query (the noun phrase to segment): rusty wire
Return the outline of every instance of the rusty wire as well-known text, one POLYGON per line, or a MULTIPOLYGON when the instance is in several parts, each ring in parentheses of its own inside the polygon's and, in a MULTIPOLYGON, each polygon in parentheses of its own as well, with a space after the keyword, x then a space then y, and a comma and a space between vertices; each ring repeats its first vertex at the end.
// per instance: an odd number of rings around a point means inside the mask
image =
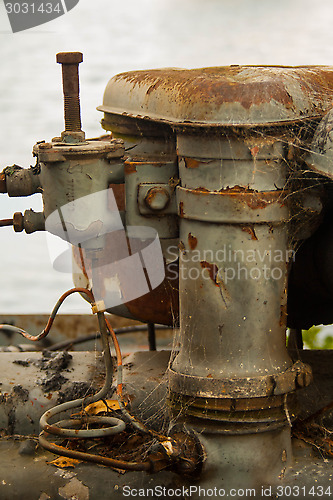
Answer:
MULTIPOLYGON (((144 424, 128 412, 122 391, 122 357, 120 347, 115 332, 102 311, 97 314, 102 344, 106 375, 104 384, 101 390, 95 395, 66 402, 47 410, 40 418, 40 428, 39 443, 46 449, 57 454, 80 459, 127 470, 144 471, 150 471, 152 465, 150 461, 140 462, 125 462, 114 459, 68 449, 48 441, 45 434, 50 434, 67 438, 94 438, 117 434, 123 431, 127 425, 123 420, 112 417, 95 417, 84 414, 82 421, 78 419, 72 420, 68 419, 60 421, 54 424, 49 424, 49 419, 61 413, 83 405, 93 403, 106 397, 112 385, 113 371, 113 365, 108 337, 109 330, 116 353, 118 369, 117 374, 117 397, 121 411, 125 418, 131 422, 132 426, 141 432, 157 437, 163 446, 166 442, 171 444, 172 439, 147 428, 144 424), (85 424, 94 423, 109 424, 109 427, 88 429, 75 429, 67 427, 78 425, 84 422, 85 424)), ((91 290, 83 288, 73 288, 64 293, 57 302, 44 329, 39 335, 33 336, 21 329, 10 325, 0 325, 0 329, 6 329, 22 335, 29 340, 38 341, 45 337, 49 332, 59 309, 66 298, 70 295, 77 292, 86 295, 94 304, 94 296, 91 290)))
POLYGON ((41 434, 39 437, 39 442, 44 448, 53 453, 71 458, 92 462, 119 469, 127 470, 132 471, 145 471, 147 472, 151 470, 151 464, 149 461, 139 462, 125 462, 120 460, 102 456, 74 450, 70 450, 62 446, 51 443, 41 434))
POLYGON ((66 292, 60 297, 55 306, 48 320, 46 327, 42 331, 42 332, 35 336, 32 335, 22 329, 19 328, 12 325, 2 324, 0 325, 0 329, 6 330, 15 333, 19 333, 27 339, 33 341, 38 341, 46 337, 50 331, 52 325, 60 307, 66 298, 70 295, 77 292, 87 295, 89 299, 93 302, 94 301, 94 297, 91 291, 85 288, 72 288, 66 292))
MULTIPOLYGON (((65 349, 69 348, 72 346, 93 340, 94 340, 100 337, 100 333, 98 332, 91 334, 87 335, 70 340, 62 341, 58 343, 51 345, 48 349, 49 351, 53 351, 65 349)), ((130 325, 132 326, 119 327, 113 329, 115 334, 119 335, 130 333, 143 332, 147 331, 147 325, 130 325)), ((170 326, 162 325, 154 325, 155 330, 170 330, 171 328, 170 326)))
MULTIPOLYGON (((110 350, 104 313, 98 312, 97 314, 101 335, 103 347, 103 354, 106 372, 104 384, 102 388, 97 394, 85 398, 81 398, 63 403, 54 407, 43 414, 40 419, 40 426, 41 430, 54 435, 66 437, 85 437, 99 437, 107 435, 111 435, 120 432, 125 429, 125 425, 123 421, 119 419, 113 419, 109 420, 110 427, 102 429, 94 429, 86 430, 70 429, 62 427, 63 422, 59 422, 55 424, 49 424, 48 420, 58 414, 85 404, 90 404, 106 397, 112 385, 113 371, 113 365, 110 350)), ((85 416, 86 423, 96 423, 94 417, 85 416)))
POLYGON ((122 397, 122 371, 123 369, 122 356, 119 343, 113 328, 107 318, 104 316, 105 323, 109 332, 111 336, 116 353, 117 361, 117 392, 118 396, 122 397))
MULTIPOLYGON (((75 438, 100 437, 113 434, 118 433, 125 429, 125 423, 120 419, 109 417, 93 417, 85 415, 84 420, 87 423, 95 423, 97 422, 111 424, 110 427, 99 429, 87 429, 83 430, 63 428, 71 425, 73 426, 81 422, 78 420, 67 420, 58 422, 55 424, 49 424, 47 420, 62 412, 86 404, 92 403, 104 398, 109 391, 112 383, 113 366, 107 331, 108 328, 113 340, 117 354, 118 363, 118 367, 122 367, 122 359, 119 345, 112 328, 102 312, 97 313, 103 346, 103 350, 106 374, 104 385, 96 395, 63 403, 49 410, 43 414, 40 420, 40 424, 41 432, 39 436, 39 443, 46 449, 54 453, 72 458, 80 459, 97 463, 121 469, 136 471, 148 471, 152 468, 150 461, 138 462, 126 462, 106 457, 68 449, 50 442, 45 438, 45 433, 51 434, 63 437, 75 438)), ((118 378, 118 390, 121 381, 118 378)), ((122 392, 120 391, 119 399, 122 397, 122 392)), ((118 374, 122 371, 118 369, 118 374)))
POLYGON ((0 222, 0 227, 5 227, 14 225, 13 224, 13 219, 1 219, 0 222))

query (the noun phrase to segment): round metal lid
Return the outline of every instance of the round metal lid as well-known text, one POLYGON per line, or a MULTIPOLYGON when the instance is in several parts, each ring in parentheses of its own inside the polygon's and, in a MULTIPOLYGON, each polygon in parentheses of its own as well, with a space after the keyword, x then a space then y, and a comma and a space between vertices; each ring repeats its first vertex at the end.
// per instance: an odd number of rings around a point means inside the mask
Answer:
POLYGON ((104 95, 103 105, 96 108, 106 114, 127 116, 142 119, 168 123, 172 125, 202 126, 259 125, 295 121, 321 116, 333 106, 333 67, 317 66, 284 67, 280 66, 230 66, 195 69, 177 69, 173 68, 127 72, 114 76, 107 85, 104 95))

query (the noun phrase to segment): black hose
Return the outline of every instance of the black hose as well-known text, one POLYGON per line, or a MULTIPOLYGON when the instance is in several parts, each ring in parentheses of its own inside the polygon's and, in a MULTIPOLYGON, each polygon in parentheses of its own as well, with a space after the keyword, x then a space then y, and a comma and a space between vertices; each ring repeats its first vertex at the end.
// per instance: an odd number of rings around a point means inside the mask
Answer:
MULTIPOLYGON (((63 341, 53 345, 46 349, 50 351, 55 351, 65 349, 70 346, 80 344, 92 340, 94 340, 100 337, 100 331, 89 335, 76 338, 77 339, 63 341)), ((132 325, 134 326, 129 326, 117 328, 114 329, 115 334, 120 335, 118 334, 123 334, 135 332, 140 332, 147 331, 147 325, 132 325)), ((171 327, 163 325, 154 325, 154 330, 165 330, 172 329, 171 327)))

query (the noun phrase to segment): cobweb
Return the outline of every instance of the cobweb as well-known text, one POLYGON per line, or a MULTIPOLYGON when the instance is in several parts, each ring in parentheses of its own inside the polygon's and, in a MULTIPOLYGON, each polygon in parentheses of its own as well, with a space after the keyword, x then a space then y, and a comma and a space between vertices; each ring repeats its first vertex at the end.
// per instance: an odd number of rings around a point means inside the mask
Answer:
MULTIPOLYGON (((283 156, 276 161, 282 163, 286 171, 286 178, 283 186, 276 186, 280 191, 281 200, 289 206, 289 218, 283 222, 287 226, 288 242, 287 248, 295 256, 287 265, 289 274, 300 249, 305 246, 310 238, 316 238, 316 234, 324 225, 331 213, 333 204, 331 195, 333 184, 329 176, 309 166, 309 158, 313 150, 312 145, 314 136, 318 128, 319 119, 311 120, 307 119, 293 124, 281 126, 273 126, 269 128, 261 127, 240 130, 235 128, 223 131, 224 139, 230 141, 231 148, 235 140, 248 141, 254 145, 258 142, 268 140, 279 142, 283 145, 283 156)), ((152 398, 152 393, 147 394, 140 404, 138 410, 143 415, 149 413, 146 424, 168 433, 173 426, 178 426, 186 422, 188 410, 197 398, 189 396, 182 398, 176 407, 168 390, 169 382, 169 372, 167 368, 163 378, 155 387, 156 398, 152 398)), ((174 323, 173 339, 168 368, 172 367, 172 363, 182 348, 185 333, 191 337, 191 320, 183 316, 180 328, 178 322, 178 311, 173 311, 174 323)), ((285 399, 284 410, 286 414, 286 424, 292 424, 298 416, 294 404, 289 404, 289 399, 285 399)), ((253 179, 259 166, 254 157, 253 166, 253 179)), ((320 384, 314 386, 320 401, 321 395, 320 384)), ((331 432, 325 427, 325 437, 331 432)), ((319 446, 320 452, 327 456, 326 452, 319 446)), ((180 253, 185 251, 180 242, 180 253)), ((141 365, 137 368, 144 371, 145 367, 141 365)), ((189 365, 193 368, 193 364, 189 358, 189 365)), ((250 190, 249 186, 244 186, 245 190, 250 190)), ((295 359, 300 357, 294 352, 295 359)), ((167 292, 168 283, 164 284, 167 292)), ((311 296, 311 289, 307 291, 311 296)), ((314 404, 314 411, 318 408, 314 404)), ((325 149, 321 152, 325 155, 325 149)), ((237 168, 237 160, 234 167, 237 168)), ((152 355, 158 357, 158 353, 152 355)), ((188 340, 187 345, 192 343, 188 340)))

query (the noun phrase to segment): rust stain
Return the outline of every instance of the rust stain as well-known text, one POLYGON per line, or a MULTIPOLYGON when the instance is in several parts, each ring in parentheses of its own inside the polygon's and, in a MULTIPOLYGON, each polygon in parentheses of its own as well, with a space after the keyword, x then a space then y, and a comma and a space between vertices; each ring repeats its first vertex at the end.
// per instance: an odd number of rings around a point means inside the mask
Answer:
POLYGON ((192 158, 186 158, 188 157, 184 158, 185 163, 185 167, 188 168, 198 168, 200 164, 200 162, 199 161, 192 158))
POLYGON ((146 95, 148 95, 154 90, 158 87, 156 83, 154 84, 152 84, 148 89, 146 93, 146 95))
POLYGON ((124 169, 125 175, 130 175, 128 174, 137 173, 136 164, 132 162, 125 162, 124 169))
POLYGON ((6 183, 6 178, 4 173, 1 173, 0 176, 0 193, 5 193, 7 192, 6 183))
POLYGON ((184 215, 184 211, 183 207, 184 203, 181 201, 179 204, 179 213, 180 217, 184 217, 185 213, 184 215))
POLYGON ((228 193, 232 194, 241 193, 254 193, 255 191, 245 186, 236 185, 230 188, 226 188, 219 191, 222 193, 228 193))
POLYGON ((283 325, 285 327, 287 323, 287 304, 282 304, 280 307, 280 319, 279 324, 282 328, 283 325))
POLYGON ((202 269, 207 269, 209 273, 209 276, 216 286, 220 286, 219 285, 217 282, 218 271, 218 267, 214 264, 210 263, 206 261, 200 261, 200 266, 201 264, 202 269))
POLYGON ((197 238, 190 233, 188 235, 188 241, 190 249, 193 250, 197 247, 197 238))
POLYGON ((284 206, 288 191, 281 190, 261 192, 242 186, 237 185, 230 188, 223 189, 219 191, 209 191, 208 189, 201 187, 191 190, 191 194, 206 195, 217 194, 229 196, 245 203, 253 210, 266 208, 268 205, 279 202, 280 206, 284 206))
MULTIPOLYGON (((185 103, 192 103, 197 101, 212 108, 216 108, 227 103, 238 103, 247 110, 253 106, 257 106, 274 101, 282 105, 287 109, 291 109, 300 114, 302 110, 294 99, 294 93, 299 96, 299 90, 291 93, 288 89, 290 84, 297 82, 297 86, 310 101, 311 109, 308 111, 312 114, 316 111, 322 113, 332 103, 333 72, 328 68, 313 67, 251 66, 226 66, 186 70, 178 69, 148 70, 122 73, 113 78, 115 82, 125 81, 135 87, 147 87, 146 95, 159 89, 169 95, 169 98, 185 103), (322 99, 315 99, 318 95, 322 99)), ((207 111, 203 105, 203 113, 207 111)), ((203 119, 200 115, 197 119, 203 119)))
POLYGON ((254 229, 254 225, 245 225, 247 226, 242 226, 241 229, 242 231, 246 232, 250 235, 252 240, 258 240, 254 229))
POLYGON ((195 194, 206 193, 210 193, 211 191, 206 188, 202 187, 199 187, 194 189, 191 191, 195 194))
POLYGON ((256 157, 259 152, 259 148, 258 146, 254 146, 254 147, 250 149, 251 155, 254 157, 256 157))
MULTIPOLYGON (((108 187, 110 188, 108 189, 112 189, 117 205, 119 211, 125 211, 125 184, 112 184, 110 183, 108 187)), ((112 208, 110 201, 110 199, 108 196, 108 208, 112 208)))
POLYGON ((126 302, 126 306, 133 316, 140 321, 145 322, 153 322, 172 326, 178 324, 179 306, 179 293, 178 272, 174 272, 174 262, 165 267, 165 279, 159 286, 152 291, 132 301, 126 302))
POLYGON ((267 205, 280 201, 280 205, 283 206, 284 204, 284 198, 281 191, 274 191, 270 192, 262 192, 252 193, 246 197, 246 202, 248 206, 252 209, 263 209, 267 207, 267 205))
POLYGON ((186 253, 185 246, 183 242, 181 240, 178 245, 179 250, 184 254, 186 253))

